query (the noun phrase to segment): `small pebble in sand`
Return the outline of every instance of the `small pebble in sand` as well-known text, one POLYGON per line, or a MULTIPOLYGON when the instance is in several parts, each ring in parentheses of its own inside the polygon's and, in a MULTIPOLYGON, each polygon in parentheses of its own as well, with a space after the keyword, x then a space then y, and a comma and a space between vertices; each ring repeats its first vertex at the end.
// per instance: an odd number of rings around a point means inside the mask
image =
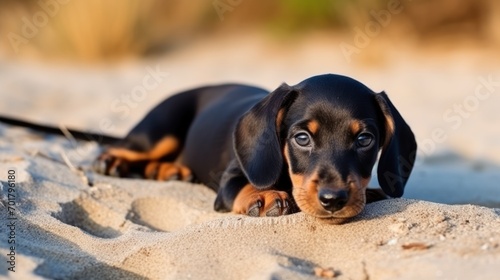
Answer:
POLYGON ((489 244, 483 244, 481 247, 482 250, 486 250, 490 249, 490 248, 489 244))
POLYGON ((315 276, 325 278, 334 278, 337 276, 334 269, 330 267, 328 268, 316 267, 315 266, 314 271, 315 276))
POLYGON ((394 239, 390 239, 387 243, 387 245, 391 245, 390 246, 397 244, 398 240, 397 238, 392 238, 394 239))

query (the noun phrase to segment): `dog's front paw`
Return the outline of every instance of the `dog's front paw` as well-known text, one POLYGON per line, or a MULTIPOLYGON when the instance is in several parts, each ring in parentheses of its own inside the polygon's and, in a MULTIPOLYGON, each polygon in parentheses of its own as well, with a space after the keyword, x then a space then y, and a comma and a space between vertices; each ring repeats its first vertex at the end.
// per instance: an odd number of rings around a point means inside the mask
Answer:
POLYGON ((279 216, 289 214, 294 212, 293 201, 286 192, 273 190, 255 190, 249 191, 244 189, 238 196, 235 201, 233 208, 233 212, 240 214, 257 217, 268 216, 279 216))
POLYGON ((109 153, 104 152, 97 158, 93 164, 93 170, 98 173, 111 176, 118 177, 126 177, 129 171, 129 162, 123 158, 118 157, 109 153))

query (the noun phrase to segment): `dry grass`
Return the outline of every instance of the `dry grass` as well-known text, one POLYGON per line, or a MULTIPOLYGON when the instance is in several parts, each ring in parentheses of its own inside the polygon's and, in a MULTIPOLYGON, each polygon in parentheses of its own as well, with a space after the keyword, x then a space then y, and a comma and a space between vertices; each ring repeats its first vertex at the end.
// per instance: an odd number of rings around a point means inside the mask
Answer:
MULTIPOLYGON (((0 4, 0 26, 2 33, 4 48, 8 53, 24 56, 35 56, 68 57, 88 61, 106 59, 121 58, 125 56, 144 54, 173 42, 186 34, 190 34, 199 23, 207 9, 207 5, 201 4, 202 0, 187 1, 135 0, 68 0, 68 4, 58 4, 58 10, 52 8, 55 12, 50 15, 35 1, 7 1, 0 4), (36 35, 31 38, 23 33, 23 28, 27 21, 34 23, 37 14, 44 13, 48 19, 46 24, 33 25, 37 28, 36 35), (14 33, 29 41, 19 45, 18 51, 13 48, 8 35, 14 33)), ((43 0, 46 2, 59 3, 55 0, 43 0)))
MULTIPOLYGON (((87 61, 97 61, 123 58, 129 56, 139 56, 168 49, 168 47, 194 35, 201 28, 211 27, 232 30, 239 30, 243 27, 255 27, 270 31, 273 36, 282 34, 293 35, 300 31, 337 28, 352 32, 353 27, 363 28, 373 17, 369 11, 379 11, 386 8, 390 0, 342 0, 334 1, 326 0, 308 1, 298 0, 254 1, 244 0, 228 13, 225 22, 220 22, 211 0, 63 0, 1 0, 0 5, 0 55, 15 55, 21 57, 62 57, 87 61), (37 27, 34 37, 22 35, 27 22, 33 23, 35 15, 45 12, 39 1, 49 3, 68 2, 64 4, 58 4, 58 10, 48 17, 47 23, 37 27), (23 42, 12 45, 12 34, 18 34, 23 42)), ((463 37, 476 37, 500 43, 498 28, 500 8, 499 2, 494 0, 432 0, 410 1, 399 0, 404 7, 403 13, 393 17, 398 24, 391 24, 390 28, 395 30, 400 29, 396 36, 426 38, 430 36, 440 37, 444 34, 458 34, 463 37)), ((228 0, 216 0, 228 3, 228 0)))

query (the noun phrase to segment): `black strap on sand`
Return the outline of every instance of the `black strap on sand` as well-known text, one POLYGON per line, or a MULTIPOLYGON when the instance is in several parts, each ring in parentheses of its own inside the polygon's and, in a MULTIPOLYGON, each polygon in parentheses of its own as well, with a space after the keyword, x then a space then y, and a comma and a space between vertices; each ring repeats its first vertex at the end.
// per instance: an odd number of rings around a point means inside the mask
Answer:
MULTIPOLYGON (((19 119, 2 116, 0 116, 0 122, 7 124, 31 129, 36 131, 46 133, 48 134, 63 135, 64 137, 65 133, 60 128, 53 126, 37 124, 31 122, 25 121, 19 119)), ((66 130, 71 134, 73 138, 80 140, 97 142, 100 144, 110 144, 115 143, 122 139, 115 137, 91 132, 87 132, 71 129, 66 130)))

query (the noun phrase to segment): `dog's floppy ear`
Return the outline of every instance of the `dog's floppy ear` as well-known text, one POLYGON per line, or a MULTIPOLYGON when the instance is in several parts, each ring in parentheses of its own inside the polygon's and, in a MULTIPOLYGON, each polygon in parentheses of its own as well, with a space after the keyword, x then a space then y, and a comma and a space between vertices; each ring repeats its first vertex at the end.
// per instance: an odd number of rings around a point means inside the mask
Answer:
POLYGON ((404 191, 404 187, 412 171, 416 155, 417 147, 414 135, 410 128, 387 96, 385 91, 374 95, 385 119, 385 140, 382 144, 382 152, 379 160, 377 173, 379 183, 383 191, 388 195, 392 197, 401 197, 404 191))
POLYGON ((267 188, 273 185, 279 179, 283 166, 283 162, 282 149, 279 137, 279 129, 285 113, 297 94, 291 87, 286 84, 282 85, 269 94, 242 116, 238 122, 234 134, 234 147, 236 156, 244 173, 252 185, 258 188, 267 188))

